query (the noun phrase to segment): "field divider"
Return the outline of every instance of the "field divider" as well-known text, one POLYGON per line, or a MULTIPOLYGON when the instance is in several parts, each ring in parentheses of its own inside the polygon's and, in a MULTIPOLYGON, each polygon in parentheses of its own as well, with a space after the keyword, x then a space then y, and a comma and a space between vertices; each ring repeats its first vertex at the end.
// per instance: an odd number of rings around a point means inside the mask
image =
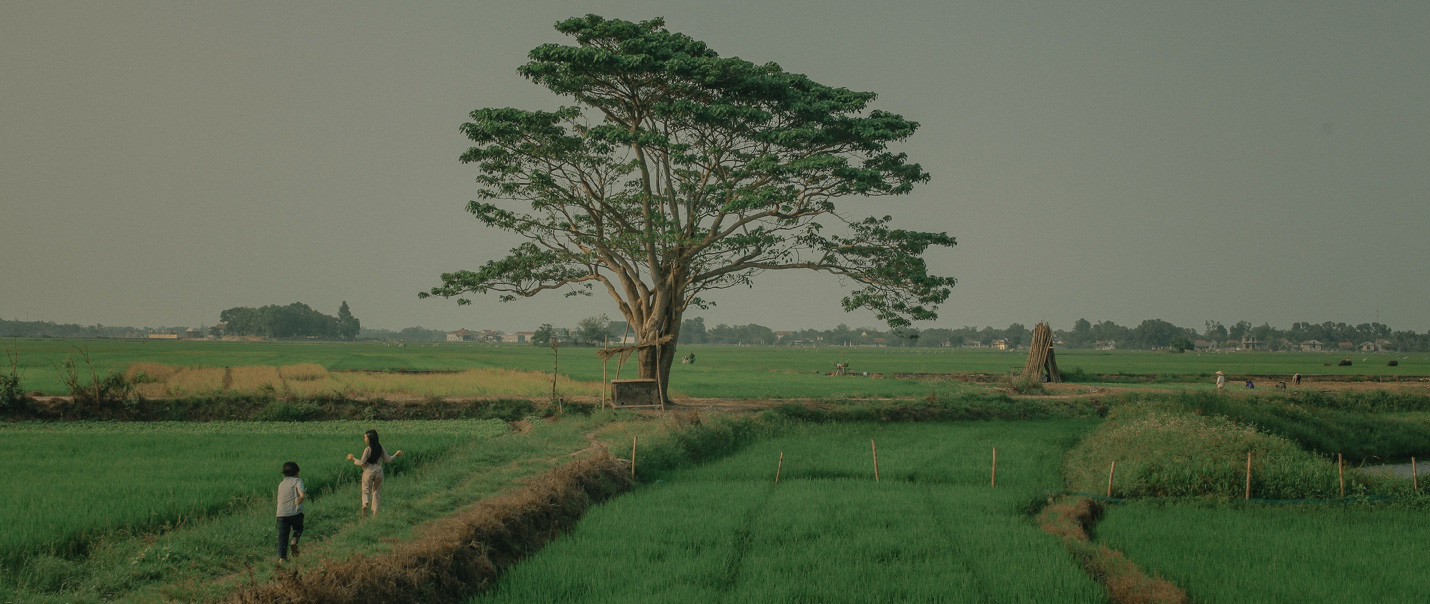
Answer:
POLYGON ((395 601, 460 602, 496 580, 505 570, 558 535, 572 528, 590 507, 630 489, 633 485, 619 460, 605 450, 552 469, 519 489, 480 501, 473 506, 427 526, 414 540, 395 545, 391 553, 374 556, 356 555, 346 559, 331 561, 305 572, 278 573, 275 580, 236 592, 229 601, 241 603, 395 601))

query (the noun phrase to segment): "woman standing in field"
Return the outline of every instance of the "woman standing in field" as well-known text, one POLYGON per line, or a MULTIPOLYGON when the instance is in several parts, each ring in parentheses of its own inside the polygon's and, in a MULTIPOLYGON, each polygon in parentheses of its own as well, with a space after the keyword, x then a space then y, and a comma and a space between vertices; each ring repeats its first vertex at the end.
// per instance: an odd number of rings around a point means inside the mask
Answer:
POLYGON ((374 430, 369 430, 363 435, 367 447, 359 458, 349 453, 346 458, 363 469, 361 484, 362 508, 360 513, 366 514, 370 505, 371 512, 375 516, 379 509, 380 503, 380 492, 383 480, 383 464, 392 460, 402 455, 402 451, 398 450, 391 455, 387 455, 379 440, 378 433, 374 430))

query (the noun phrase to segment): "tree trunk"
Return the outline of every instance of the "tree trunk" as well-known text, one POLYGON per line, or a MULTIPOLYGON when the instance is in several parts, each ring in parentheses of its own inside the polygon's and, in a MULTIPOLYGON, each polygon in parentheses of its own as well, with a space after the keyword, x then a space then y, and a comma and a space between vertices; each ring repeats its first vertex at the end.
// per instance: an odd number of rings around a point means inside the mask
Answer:
POLYGON ((680 318, 677 313, 673 322, 668 322, 650 333, 638 333, 638 343, 643 344, 657 341, 667 335, 671 336, 670 341, 658 346, 639 349, 637 356, 640 379, 657 379, 662 402, 670 404, 669 391, 671 369, 674 362, 679 334, 680 318))

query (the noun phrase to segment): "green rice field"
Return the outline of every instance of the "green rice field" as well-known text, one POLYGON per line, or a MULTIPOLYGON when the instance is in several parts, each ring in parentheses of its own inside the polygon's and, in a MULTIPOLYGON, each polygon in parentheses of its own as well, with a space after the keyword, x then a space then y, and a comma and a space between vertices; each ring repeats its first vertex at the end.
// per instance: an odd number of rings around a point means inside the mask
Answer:
POLYGON ((392 473, 400 476, 407 466, 419 465, 461 441, 490 437, 507 431, 503 421, 455 421, 266 423, 229 422, 201 423, 105 423, 0 425, 0 456, 15 461, 4 493, 0 493, 0 516, 9 519, 0 538, 0 557, 11 569, 21 556, 38 551, 62 555, 83 551, 84 545, 101 532, 141 532, 235 510, 255 499, 268 500, 281 477, 279 470, 284 461, 298 461, 308 489, 321 493, 355 480, 358 471, 344 455, 363 451, 362 433, 369 428, 377 429, 391 451, 407 447, 403 458, 392 465, 392 473))
POLYGON ((549 441, 494 439, 508 430, 501 420, 455 421, 262 423, 252 422, 175 423, 98 423, 0 424, 0 453, 15 461, 0 495, 0 518, 6 518, 0 537, 0 593, 11 593, 20 601, 80 602, 134 598, 140 601, 200 599, 227 575, 231 583, 257 562, 273 560, 273 500, 283 461, 297 461, 312 498, 305 506, 312 540, 355 551, 379 545, 382 534, 400 534, 421 518, 449 510, 454 503, 438 500, 415 507, 411 497, 437 489, 437 493, 471 481, 485 470, 469 461, 448 466, 457 457, 526 456, 554 445, 549 441), (405 452, 390 468, 383 521, 362 527, 348 527, 358 507, 357 470, 344 456, 362 452, 362 431, 375 427, 388 446, 405 452))
POLYGON ((1430 510, 1405 506, 1222 506, 1164 505, 1148 502, 1113 506, 1097 527, 1098 541, 1113 548, 1185 589, 1196 602, 1414 602, 1426 599, 1425 544, 1430 541, 1430 510))
MULTIPOLYGON (((701 398, 834 398, 913 397, 957 391, 968 386, 945 377, 952 374, 1003 375, 1024 365, 1027 351, 963 349, 848 347, 773 347, 682 346, 677 354, 696 353, 698 363, 674 365, 670 385, 679 396, 701 398), (836 377, 826 375, 841 361, 849 364, 852 376, 836 377)), ((551 350, 542 346, 445 343, 411 343, 404 346, 377 342, 257 342, 9 339, 0 341, 0 347, 19 351, 23 387, 46 394, 65 393, 57 367, 66 357, 86 350, 98 373, 124 370, 134 362, 199 367, 283 366, 314 363, 332 371, 457 371, 471 369, 508 369, 549 372, 552 366, 551 350)), ((1244 352, 1171 354, 1166 352, 1061 350, 1057 356, 1060 369, 1098 374, 1152 376, 1193 381, 1210 388, 1210 376, 1220 369, 1230 375, 1287 375, 1301 373, 1314 381, 1314 376, 1430 376, 1430 354, 1356 354, 1350 368, 1334 364, 1345 355, 1326 353, 1280 353, 1244 352), (1399 361, 1397 368, 1386 365, 1391 358, 1399 361)), ((618 363, 611 361, 604 369, 593 348, 573 347, 559 350, 559 373, 579 382, 600 382, 604 377, 615 377, 618 363)), ((633 377, 636 367, 628 362, 621 377, 633 377)))
POLYGON ((840 424, 801 427, 788 435, 760 441, 727 458, 705 466, 663 474, 655 484, 592 510, 573 534, 561 538, 507 574, 480 602, 625 601, 863 601, 1100 602, 1107 597, 1053 538, 1041 532, 1027 514, 1030 503, 1061 487, 1057 469, 1062 454, 1091 424, 1085 420, 1049 422, 975 422, 951 424, 840 424), (992 447, 999 451, 998 486, 992 487, 992 447), (879 480, 875 480, 871 438, 878 448, 879 480), (773 484, 781 452, 784 458, 779 485, 773 484))

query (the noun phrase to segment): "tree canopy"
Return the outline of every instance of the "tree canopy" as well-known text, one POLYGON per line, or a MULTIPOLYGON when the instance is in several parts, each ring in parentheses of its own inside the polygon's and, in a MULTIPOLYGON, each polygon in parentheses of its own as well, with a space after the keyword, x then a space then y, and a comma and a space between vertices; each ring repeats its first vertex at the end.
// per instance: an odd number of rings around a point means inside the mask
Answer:
POLYGON ((295 302, 286 306, 274 305, 259 307, 234 307, 220 312, 220 320, 225 323, 224 334, 233 335, 262 336, 272 338, 335 338, 351 339, 356 336, 360 327, 360 321, 352 316, 345 301, 340 309, 340 317, 334 317, 320 312, 301 302, 295 302))
MULTIPOLYGON (((934 318, 936 306, 946 300, 955 279, 929 273, 923 255, 930 248, 956 244, 946 233, 896 229, 890 216, 860 216, 837 204, 842 198, 903 195, 930 178, 919 165, 888 146, 911 136, 919 125, 898 115, 869 107, 876 94, 825 85, 772 64, 722 57, 698 40, 666 30, 662 19, 632 22, 589 15, 556 23, 557 31, 575 38, 575 45, 547 44, 535 48, 518 73, 572 103, 550 111, 507 108, 477 109, 461 130, 474 144, 460 159, 477 167, 478 198, 466 207, 484 225, 518 234, 526 241, 477 269, 444 273, 441 285, 421 294, 453 297, 466 304, 465 294, 497 292, 504 301, 560 289, 574 296, 604 289, 643 343, 678 334, 685 310, 706 307, 710 291, 751 284, 752 277, 764 271, 802 269, 842 276, 858 286, 843 299, 844 309, 866 308, 895 328, 934 318)), ((641 376, 651 377, 674 356, 674 344, 642 357, 641 376)))

